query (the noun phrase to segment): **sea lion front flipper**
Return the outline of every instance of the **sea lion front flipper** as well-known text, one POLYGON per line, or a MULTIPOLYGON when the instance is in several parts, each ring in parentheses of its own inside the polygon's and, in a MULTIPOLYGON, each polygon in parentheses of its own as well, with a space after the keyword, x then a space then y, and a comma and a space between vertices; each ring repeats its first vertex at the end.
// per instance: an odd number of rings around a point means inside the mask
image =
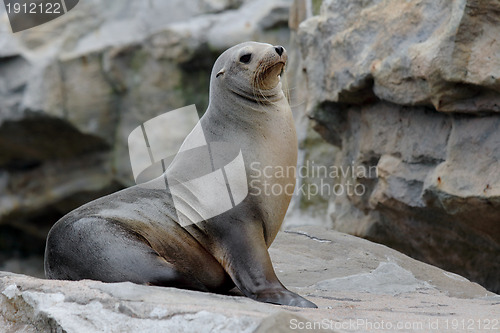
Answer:
POLYGON ((256 224, 249 223, 243 230, 234 229, 231 235, 225 235, 225 245, 228 250, 225 254, 223 265, 235 284, 245 296, 261 302, 283 305, 302 307, 317 308, 315 304, 309 301, 297 294, 286 289, 276 276, 267 248, 262 231, 256 224), (255 229, 250 231, 248 227, 255 229))

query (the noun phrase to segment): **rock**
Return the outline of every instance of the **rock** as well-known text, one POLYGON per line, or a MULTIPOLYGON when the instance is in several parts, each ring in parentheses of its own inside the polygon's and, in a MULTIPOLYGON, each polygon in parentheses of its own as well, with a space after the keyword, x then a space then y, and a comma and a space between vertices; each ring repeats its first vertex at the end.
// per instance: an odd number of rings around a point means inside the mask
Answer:
POLYGON ((290 8, 289 23, 289 28, 293 31, 297 31, 300 24, 301 23, 305 20, 310 17, 310 13, 308 13, 308 1, 306 0, 295 0, 290 8))
MULTIPOLYGON (((413 257, 467 277, 496 292, 500 291, 500 231, 497 217, 500 207, 500 178, 498 170, 500 133, 496 130, 499 126, 500 84, 499 62, 500 46, 493 32, 500 21, 498 1, 439 1, 421 0, 415 1, 375 0, 358 1, 328 0, 323 2, 320 15, 308 19, 299 26, 299 41, 308 88, 307 112, 314 120, 315 128, 325 140, 338 148, 329 154, 335 161, 329 165, 339 171, 322 178, 335 184, 325 189, 330 198, 327 212, 335 229, 389 245, 413 257)), ((314 163, 311 159, 303 163, 314 163)))
POLYGON ((319 309, 304 309, 260 303, 240 296, 236 290, 229 295, 221 295, 176 289, 136 285, 128 282, 108 284, 87 280, 77 282, 45 280, 9 273, 0 273, 0 322, 7 332, 41 332, 64 331, 69 333, 86 331, 103 332, 149 332, 168 331, 239 332, 338 331, 368 331, 372 325, 384 325, 385 331, 403 327, 409 330, 442 330, 456 321, 478 326, 494 320, 499 310, 499 297, 487 292, 484 288, 461 277, 419 262, 388 248, 355 237, 316 227, 303 227, 280 233, 270 251, 278 276, 291 289, 304 295, 318 304, 319 309))
POLYGON ((313 161, 314 167, 320 168, 330 166, 335 160, 335 154, 338 149, 322 139, 320 135, 313 130, 313 125, 306 113, 308 94, 307 81, 302 70, 304 65, 297 37, 297 29, 301 22, 311 16, 311 8, 306 0, 294 0, 289 12, 290 46, 289 58, 283 82, 285 92, 288 96, 294 119, 298 140, 298 163, 296 188, 285 219, 282 228, 286 229, 294 226, 311 225, 330 226, 331 222, 328 216, 328 208, 330 196, 321 192, 320 187, 333 185, 333 179, 322 179, 315 177, 312 173, 310 161, 313 161))
POLYGON ((432 105, 439 111, 472 113, 481 111, 500 112, 500 58, 500 45, 493 32, 500 20, 498 13, 500 6, 497 1, 458 0, 452 1, 435 1, 423 0, 404 2, 394 0, 368 1, 328 0, 323 2, 321 14, 303 24, 301 31, 302 52, 307 59, 307 70, 314 102, 325 101, 352 103, 362 103, 363 99, 375 97, 400 105, 432 105), (324 56, 335 61, 324 61, 324 56), (314 50, 322 50, 321 54, 314 50))
POLYGON ((218 16, 214 22, 213 26, 203 33, 204 37, 199 40, 205 39, 210 49, 224 50, 239 43, 250 40, 261 41, 269 43, 274 45, 279 44, 285 44, 289 40, 288 19, 289 8, 292 2, 291 0, 276 0, 270 1, 259 0, 247 2, 236 11, 228 11, 218 16))

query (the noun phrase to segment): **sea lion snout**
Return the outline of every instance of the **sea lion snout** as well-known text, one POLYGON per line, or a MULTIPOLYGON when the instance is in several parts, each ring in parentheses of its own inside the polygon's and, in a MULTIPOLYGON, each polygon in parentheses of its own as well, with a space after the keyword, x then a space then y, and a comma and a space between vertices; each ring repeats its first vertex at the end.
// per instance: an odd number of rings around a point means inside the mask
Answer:
POLYGON ((269 47, 263 52, 260 58, 260 64, 256 70, 255 74, 258 78, 257 80, 258 88, 263 90, 267 90, 272 89, 276 87, 280 81, 280 77, 286 65, 288 58, 285 48, 279 45, 269 47))
POLYGON ((279 45, 274 47, 278 55, 281 57, 281 56, 285 50, 282 46, 279 45))
POLYGON ((288 59, 287 52, 285 48, 283 46, 279 45, 278 45, 273 46, 273 47, 277 55, 279 56, 278 61, 278 62, 282 62, 285 65, 288 59))

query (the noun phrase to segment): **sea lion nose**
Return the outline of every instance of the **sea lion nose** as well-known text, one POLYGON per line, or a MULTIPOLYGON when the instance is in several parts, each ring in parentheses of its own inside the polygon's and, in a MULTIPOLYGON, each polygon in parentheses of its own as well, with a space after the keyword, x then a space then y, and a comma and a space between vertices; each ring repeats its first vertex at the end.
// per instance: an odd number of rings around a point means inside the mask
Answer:
POLYGON ((284 48, 281 46, 276 46, 274 47, 279 56, 281 56, 283 53, 284 52, 284 48))

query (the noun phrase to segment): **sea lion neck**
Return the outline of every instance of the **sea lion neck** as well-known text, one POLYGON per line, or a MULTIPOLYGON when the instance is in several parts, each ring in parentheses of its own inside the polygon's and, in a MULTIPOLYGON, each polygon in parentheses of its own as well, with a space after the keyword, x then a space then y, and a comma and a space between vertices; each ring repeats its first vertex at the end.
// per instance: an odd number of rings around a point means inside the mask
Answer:
POLYGON ((285 96, 281 88, 281 82, 276 87, 266 90, 261 90, 251 89, 248 84, 244 86, 236 84, 224 86, 213 86, 210 92, 210 102, 209 104, 218 110, 224 110, 231 106, 245 109, 250 111, 261 112, 268 112, 267 106, 278 103, 285 99, 286 100, 285 96))
MULTIPOLYGON (((252 103, 259 105, 266 105, 270 104, 275 103, 285 97, 281 89, 281 84, 280 84, 273 89, 263 90, 256 90, 250 91, 247 89, 243 89, 238 86, 232 86, 228 87, 228 91, 235 97, 235 102, 243 104, 252 103)), ((258 110, 262 108, 257 108, 258 110)))

